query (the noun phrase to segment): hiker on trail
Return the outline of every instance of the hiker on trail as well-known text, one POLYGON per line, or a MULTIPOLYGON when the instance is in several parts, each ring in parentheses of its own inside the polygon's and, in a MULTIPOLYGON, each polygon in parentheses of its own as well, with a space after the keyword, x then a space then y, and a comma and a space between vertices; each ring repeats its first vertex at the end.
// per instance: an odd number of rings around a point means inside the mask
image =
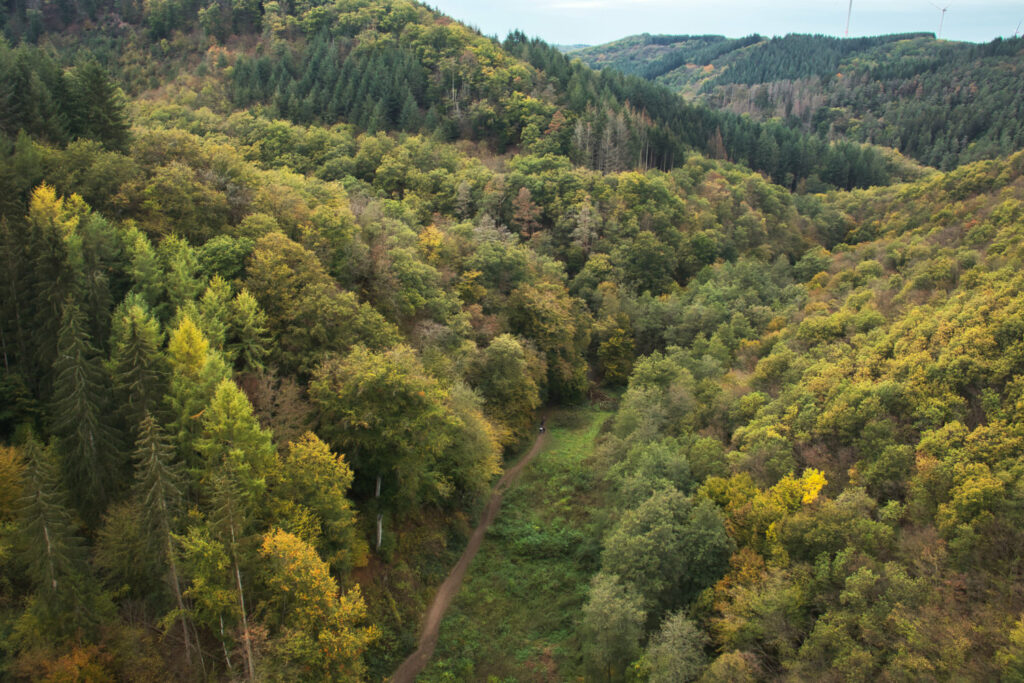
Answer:
POLYGON ((546 418, 542 418, 540 425, 539 431, 542 433, 546 432, 545 431, 545 426, 546 418))

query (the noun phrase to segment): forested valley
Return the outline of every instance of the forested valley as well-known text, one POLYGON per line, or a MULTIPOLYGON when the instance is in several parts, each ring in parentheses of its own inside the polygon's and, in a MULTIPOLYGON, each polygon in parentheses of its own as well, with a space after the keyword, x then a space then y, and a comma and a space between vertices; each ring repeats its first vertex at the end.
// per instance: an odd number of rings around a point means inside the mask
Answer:
MULTIPOLYGON (((3 10, 0 63, 0 678, 12 680, 386 680, 415 646, 422 613, 465 544, 497 477, 531 445, 543 415, 552 441, 510 493, 420 680, 1021 680, 1024 676, 1024 460, 1024 143, 1011 132, 990 149, 936 160, 837 125, 804 127, 686 101, 662 84, 586 64, 516 32, 501 43, 411 0, 272 1, 13 0, 3 10)), ((930 39, 918 35, 856 47, 910 50, 930 39)), ((719 40, 692 40, 713 62, 719 40)))
POLYGON ((605 67, 666 85, 716 109, 748 115, 756 120, 776 122, 794 130, 817 133, 827 139, 867 142, 891 148, 928 166, 948 170, 967 162, 1000 157, 1024 147, 1024 97, 1019 86, 1024 64, 1024 40, 1016 36, 980 44, 936 40, 934 34, 905 34, 849 39, 795 34, 769 38, 755 35, 733 40, 720 36, 635 36, 610 44, 582 49, 571 53, 597 69, 605 67))

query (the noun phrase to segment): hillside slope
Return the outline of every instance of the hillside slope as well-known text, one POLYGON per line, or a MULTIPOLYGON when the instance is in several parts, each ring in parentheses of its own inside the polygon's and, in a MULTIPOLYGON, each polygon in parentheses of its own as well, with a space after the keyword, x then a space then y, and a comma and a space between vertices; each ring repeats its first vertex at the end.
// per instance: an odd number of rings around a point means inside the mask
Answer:
POLYGON ((965 162, 1008 154, 1024 147, 1024 128, 1020 122, 1024 100, 1018 85, 1024 64, 1024 40, 1000 39, 981 45, 936 40, 929 33, 850 39, 797 35, 766 39, 756 35, 741 39, 727 39, 720 36, 638 36, 572 53, 596 68, 609 67, 670 86, 689 99, 719 109, 750 115, 759 120, 776 118, 797 129, 826 135, 831 139, 846 139, 892 147, 925 164, 947 170, 965 162))
MULTIPOLYGON (((414 647, 422 611, 463 545, 492 483, 536 428, 536 410, 624 394, 592 454, 586 441, 539 486, 566 523, 539 530, 526 518, 499 527, 517 553, 544 563, 570 549, 582 562, 563 614, 546 614, 543 640, 570 649, 540 661, 597 677, 663 680, 810 677, 1013 677, 1022 667, 1019 576, 1020 286, 1021 154, 852 192, 839 189, 890 181, 898 158, 683 103, 666 88, 589 68, 517 33, 500 44, 418 4, 397 0, 344 0, 318 5, 125 1, 8 5, 0 66, 0 678, 18 680, 382 680, 414 647)), ((481 670, 461 661, 437 674, 481 670)))

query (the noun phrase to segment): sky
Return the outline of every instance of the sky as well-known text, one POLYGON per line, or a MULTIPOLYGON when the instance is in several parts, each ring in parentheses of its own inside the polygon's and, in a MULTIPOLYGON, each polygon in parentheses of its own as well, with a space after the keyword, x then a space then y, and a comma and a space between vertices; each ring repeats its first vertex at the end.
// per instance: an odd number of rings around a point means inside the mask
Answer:
MULTIPOLYGON (((546 0, 425 0, 429 5, 458 20, 476 27, 486 34, 503 38, 514 28, 554 44, 599 44, 640 33, 665 34, 720 34, 729 37, 740 37, 754 33, 765 35, 783 35, 787 33, 817 33, 840 36, 844 34, 849 0, 778 0, 772 3, 748 0, 546 0)), ((942 27, 942 37, 947 39, 986 42, 996 37, 1012 37, 1019 28, 1024 33, 1024 0, 854 0, 850 22, 850 37, 921 31, 939 33, 941 14, 939 7, 949 6, 942 27)))

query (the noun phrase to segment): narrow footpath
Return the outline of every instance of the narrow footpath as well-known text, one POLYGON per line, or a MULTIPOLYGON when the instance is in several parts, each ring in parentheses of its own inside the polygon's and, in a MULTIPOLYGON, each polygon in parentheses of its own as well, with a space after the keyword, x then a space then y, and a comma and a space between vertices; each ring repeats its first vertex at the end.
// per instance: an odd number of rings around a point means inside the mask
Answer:
POLYGON ((478 525, 473 532, 461 557, 439 588, 425 616, 418 647, 399 667, 390 679, 390 683, 413 683, 429 661, 437 644, 440 624, 449 606, 461 587, 467 570, 481 545, 487 530, 495 518, 500 507, 503 494, 518 475, 536 456, 543 447, 547 434, 543 431, 538 436, 530 451, 508 470, 495 486, 478 525))

